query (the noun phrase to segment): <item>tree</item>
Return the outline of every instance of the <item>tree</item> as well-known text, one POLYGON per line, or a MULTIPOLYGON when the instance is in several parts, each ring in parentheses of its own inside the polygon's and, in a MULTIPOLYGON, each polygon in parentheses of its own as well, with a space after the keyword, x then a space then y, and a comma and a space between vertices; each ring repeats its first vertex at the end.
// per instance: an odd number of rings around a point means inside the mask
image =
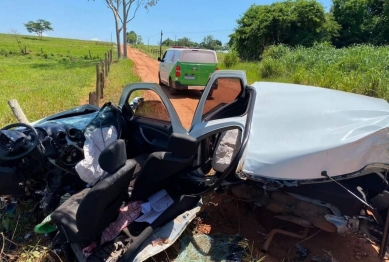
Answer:
POLYGON ((222 42, 220 40, 214 39, 215 38, 211 35, 207 35, 209 36, 204 37, 203 41, 200 43, 200 47, 208 49, 217 50, 221 50, 222 48, 222 42))
POLYGON ((35 21, 29 21, 26 23, 24 25, 29 33, 34 33, 42 39, 42 36, 44 32, 49 31, 53 31, 53 28, 51 27, 51 23, 47 21, 42 19, 39 19, 35 21))
POLYGON ((179 46, 185 46, 190 47, 188 46, 193 46, 193 44, 190 40, 189 38, 185 37, 177 39, 176 45, 179 46))
POLYGON ((229 45, 236 49, 240 57, 245 60, 255 60, 259 59, 264 49, 271 45, 280 44, 284 44, 292 46, 311 46, 316 42, 321 42, 326 41, 336 35, 339 28, 331 16, 327 16, 323 6, 315 0, 296 0, 294 1, 277 2, 270 5, 252 5, 237 22, 238 26, 234 32, 230 37, 229 45))
POLYGON ((381 0, 333 0, 333 5, 331 9, 331 14, 333 15, 334 19, 341 27, 339 36, 334 39, 334 44, 339 47, 348 46, 354 44, 360 44, 367 43, 377 45, 382 45, 389 44, 389 37, 388 39, 389 31, 389 1, 381 0))
POLYGON ((162 43, 162 45, 167 46, 171 46, 175 45, 174 41, 169 38, 165 39, 162 43))
POLYGON ((127 42, 134 45, 137 43, 137 34, 133 31, 129 31, 131 32, 127 33, 127 42))
POLYGON ((137 36, 137 40, 136 44, 139 45, 143 45, 143 40, 142 36, 138 35, 140 36, 137 36))
POLYGON ((118 57, 119 59, 121 56, 120 39, 120 34, 123 30, 123 56, 127 58, 127 24, 134 19, 139 8, 142 6, 147 9, 157 4, 158 0, 105 0, 107 4, 108 8, 110 8, 114 16, 115 21, 116 37, 117 41, 118 57), (120 8, 122 7, 122 13, 120 8), (130 11, 134 11, 131 14, 130 11))

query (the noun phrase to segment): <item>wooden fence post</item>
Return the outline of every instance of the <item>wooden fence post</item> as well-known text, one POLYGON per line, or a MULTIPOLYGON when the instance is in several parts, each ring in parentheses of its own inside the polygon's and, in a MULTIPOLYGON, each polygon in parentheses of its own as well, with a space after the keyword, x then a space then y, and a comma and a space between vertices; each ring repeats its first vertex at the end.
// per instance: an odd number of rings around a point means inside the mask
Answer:
POLYGON ((109 51, 110 55, 110 63, 112 63, 112 49, 109 51))
POLYGON ((89 95, 89 104, 96 105, 96 101, 97 101, 96 97, 96 93, 94 92, 90 92, 89 95))
POLYGON ((102 72, 98 73, 100 74, 100 99, 102 99, 104 94, 104 73, 102 72))
POLYGON ((108 76, 108 64, 107 53, 105 53, 105 58, 104 62, 105 66, 105 76, 108 76))
POLYGON ((19 104, 17 100, 15 99, 13 99, 8 101, 8 105, 9 105, 13 113, 16 118, 20 123, 29 124, 30 124, 24 113, 19 104))
POLYGON ((102 71, 101 69, 103 77, 101 79, 100 77, 100 81, 104 84, 103 85, 104 88, 105 76, 105 65, 103 61, 101 65, 102 69, 102 71))
POLYGON ((100 73, 99 64, 96 64, 96 88, 97 106, 99 106, 99 100, 101 97, 101 90, 100 77, 100 73))
POLYGON ((110 72, 110 67, 111 61, 110 63, 111 59, 110 56, 110 52, 106 53, 108 54, 108 58, 107 65, 108 72, 110 72))
POLYGON ((91 52, 89 49, 89 58, 92 59, 91 52))

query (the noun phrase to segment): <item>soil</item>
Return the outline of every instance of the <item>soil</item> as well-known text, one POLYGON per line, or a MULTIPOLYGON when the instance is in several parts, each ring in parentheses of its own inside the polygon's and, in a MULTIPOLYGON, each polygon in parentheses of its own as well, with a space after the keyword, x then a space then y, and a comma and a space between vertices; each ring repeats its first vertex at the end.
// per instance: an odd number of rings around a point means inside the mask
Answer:
MULTIPOLYGON (((258 207, 251 203, 239 201, 228 195, 213 193, 204 197, 204 204, 196 225, 195 232, 207 234, 228 234, 232 235, 239 234, 246 238, 251 246, 252 259, 266 256, 264 260, 269 262, 278 261, 311 261, 312 256, 318 256, 323 258, 326 254, 329 259, 328 250, 338 262, 349 261, 355 261, 378 262, 378 247, 367 240, 352 234, 341 236, 335 233, 320 232, 308 240, 302 242, 301 246, 309 250, 309 256, 303 260, 296 260, 296 251, 295 244, 302 240, 287 236, 276 234, 266 254, 260 253, 266 236, 272 229, 278 228, 297 233, 302 233, 303 228, 292 223, 274 218, 275 214, 263 208, 258 207)), ((184 127, 189 128, 199 99, 202 94, 198 91, 188 91, 174 96, 170 95, 168 88, 164 86, 162 88, 171 101, 177 112, 184 127)), ((151 82, 158 83, 158 61, 135 49, 129 47, 128 52, 129 58, 134 62, 136 72, 144 82, 151 82)), ((312 228, 307 236, 311 236, 320 230, 312 228)), ((210 99, 210 107, 213 103, 222 102, 216 99, 210 99)), ((165 261, 162 254, 158 257, 158 261, 165 261)), ((229 91, 222 94, 235 93, 236 89, 229 91)), ((222 88, 214 92, 214 97, 221 97, 215 93, 222 88)), ((167 261, 175 260, 170 256, 167 261)))

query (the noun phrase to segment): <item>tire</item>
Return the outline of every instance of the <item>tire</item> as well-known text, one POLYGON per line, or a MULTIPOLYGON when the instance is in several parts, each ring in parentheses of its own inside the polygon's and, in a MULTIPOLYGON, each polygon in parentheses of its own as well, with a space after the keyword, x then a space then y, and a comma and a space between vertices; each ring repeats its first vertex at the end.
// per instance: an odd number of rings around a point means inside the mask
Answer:
POLYGON ((169 78, 169 91, 171 95, 176 95, 178 94, 178 90, 173 87, 173 84, 171 78, 169 78))
POLYGON ((160 86, 164 86, 163 82, 161 80, 160 73, 158 73, 159 83, 160 86))

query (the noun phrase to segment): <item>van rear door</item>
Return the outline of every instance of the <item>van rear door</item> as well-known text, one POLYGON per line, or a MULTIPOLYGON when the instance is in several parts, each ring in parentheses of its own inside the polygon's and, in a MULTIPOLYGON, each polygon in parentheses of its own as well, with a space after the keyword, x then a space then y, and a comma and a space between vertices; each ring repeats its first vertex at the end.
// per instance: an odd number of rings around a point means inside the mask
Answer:
POLYGON ((210 76, 217 68, 218 61, 217 60, 216 52, 211 50, 191 49, 182 51, 180 58, 176 65, 176 71, 180 72, 178 79, 181 85, 194 86, 205 86, 210 76))

